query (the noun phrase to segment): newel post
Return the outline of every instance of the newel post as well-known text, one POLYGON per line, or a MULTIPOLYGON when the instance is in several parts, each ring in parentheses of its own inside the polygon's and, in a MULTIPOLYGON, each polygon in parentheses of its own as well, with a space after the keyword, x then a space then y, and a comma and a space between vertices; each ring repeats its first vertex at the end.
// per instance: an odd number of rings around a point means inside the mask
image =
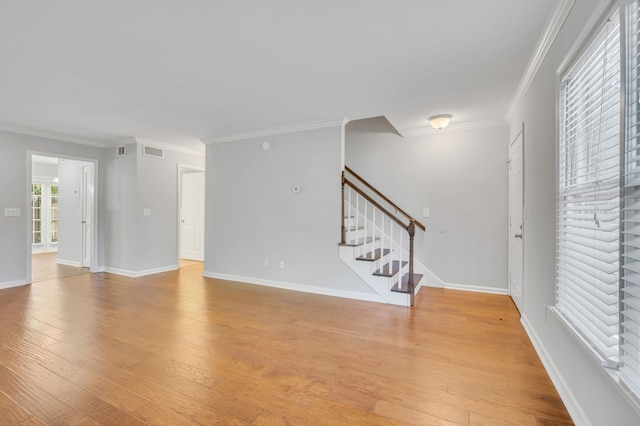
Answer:
POLYGON ((342 171, 341 184, 342 191, 341 212, 341 245, 346 243, 345 210, 345 173, 346 172, 342 171))
POLYGON ((408 285, 408 289, 410 293, 410 306, 414 306, 414 250, 415 223, 415 219, 410 219, 410 222, 407 228, 409 235, 410 240, 409 253, 409 270, 408 285))

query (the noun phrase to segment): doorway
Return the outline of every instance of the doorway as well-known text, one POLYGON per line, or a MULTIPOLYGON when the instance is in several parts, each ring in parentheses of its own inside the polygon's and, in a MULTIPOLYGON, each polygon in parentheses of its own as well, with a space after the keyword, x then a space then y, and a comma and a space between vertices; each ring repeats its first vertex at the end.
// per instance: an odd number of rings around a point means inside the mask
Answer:
POLYGON ((525 235, 524 228, 524 122, 519 132, 509 146, 509 244, 509 292, 516 306, 522 315, 524 307, 523 273, 524 251, 523 239, 525 235))
POLYGON ((28 161, 31 178, 30 187, 31 204, 28 236, 29 240, 28 266, 29 282, 41 281, 66 276, 98 271, 95 259, 97 235, 95 233, 96 175, 97 161, 59 157, 54 154, 28 153, 28 161))
POLYGON ((205 174, 203 169, 194 167, 179 165, 178 168, 178 209, 178 251, 179 255, 178 264, 184 266, 190 262, 195 261, 200 262, 204 261, 204 209, 205 187, 205 174))

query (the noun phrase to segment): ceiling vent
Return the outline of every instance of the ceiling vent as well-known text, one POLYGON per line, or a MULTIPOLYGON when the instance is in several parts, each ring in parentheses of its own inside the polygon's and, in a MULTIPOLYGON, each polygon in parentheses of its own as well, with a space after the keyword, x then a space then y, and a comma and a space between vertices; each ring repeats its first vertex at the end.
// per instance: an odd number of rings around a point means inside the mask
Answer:
POLYGON ((150 147, 150 146, 143 145, 143 155, 150 156, 158 158, 163 158, 164 156, 164 150, 159 148, 150 147))

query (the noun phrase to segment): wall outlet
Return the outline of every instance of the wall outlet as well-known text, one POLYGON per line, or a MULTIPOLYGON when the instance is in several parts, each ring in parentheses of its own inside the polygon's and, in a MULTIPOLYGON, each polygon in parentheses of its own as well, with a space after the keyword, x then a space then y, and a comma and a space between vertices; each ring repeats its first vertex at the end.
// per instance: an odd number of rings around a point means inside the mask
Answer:
POLYGON ((264 260, 264 266, 267 267, 269 266, 269 260, 270 259, 266 258, 264 260))
POLYGON ((285 264, 284 260, 281 260, 279 265, 281 269, 284 269, 285 268, 285 264))
POLYGON ((422 214, 423 218, 429 218, 430 216, 430 209, 428 208, 423 208, 423 210, 422 214))
POLYGON ((151 209, 149 208, 144 208, 143 211, 143 215, 146 216, 151 216, 151 209))

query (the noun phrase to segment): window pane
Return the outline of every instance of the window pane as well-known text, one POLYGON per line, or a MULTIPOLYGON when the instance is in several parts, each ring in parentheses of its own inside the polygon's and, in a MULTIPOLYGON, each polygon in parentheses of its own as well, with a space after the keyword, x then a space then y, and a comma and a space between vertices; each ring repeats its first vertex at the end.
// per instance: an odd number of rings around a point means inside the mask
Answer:
POLYGON ((618 358, 619 320, 619 254, 620 188, 620 18, 616 12, 579 58, 568 75, 562 77, 560 115, 560 139, 558 157, 557 243, 557 308, 562 314, 602 356, 615 362, 618 358))

